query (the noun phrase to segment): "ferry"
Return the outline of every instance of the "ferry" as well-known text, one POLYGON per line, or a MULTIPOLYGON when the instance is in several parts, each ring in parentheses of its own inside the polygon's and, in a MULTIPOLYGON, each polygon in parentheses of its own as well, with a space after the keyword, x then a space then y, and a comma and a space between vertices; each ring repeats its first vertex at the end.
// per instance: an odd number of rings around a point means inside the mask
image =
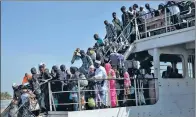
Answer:
MULTIPOLYGON (((135 22, 133 29, 127 37, 122 32, 116 40, 121 39, 127 40, 131 36, 129 35, 135 34, 135 41, 127 46, 123 54, 126 60, 135 61, 141 64, 145 60, 146 64, 153 63, 151 68, 155 78, 151 80, 153 80, 155 84, 154 89, 155 92, 154 103, 148 104, 141 104, 141 96, 138 96, 141 90, 138 90, 141 88, 137 82, 139 78, 133 79, 135 87, 134 92, 135 98, 133 99, 136 105, 130 106, 119 107, 113 108, 109 108, 89 110, 83 110, 79 101, 79 111, 57 111, 54 105, 59 105, 54 103, 54 93, 62 93, 63 91, 56 92, 52 92, 50 88, 50 81, 49 84, 49 93, 50 109, 48 117, 195 117, 195 98, 196 94, 195 89, 195 44, 196 35, 195 18, 195 7, 189 12, 193 13, 192 16, 186 14, 180 13, 184 20, 177 23, 182 27, 180 29, 176 29, 176 24, 171 24, 171 14, 167 14, 165 9, 165 14, 153 18, 149 20, 145 20, 143 23, 139 24, 136 21, 138 17, 134 18, 131 22, 135 22), (173 69, 178 69, 179 78, 163 77, 164 72, 169 64, 173 69), (144 31, 142 31, 137 27, 144 26, 144 31)), ((9 105, 1 115, 3 117, 7 117, 9 110, 9 105)), ((130 23, 124 30, 131 25, 130 23)), ((120 46, 117 51, 121 50, 120 46)))

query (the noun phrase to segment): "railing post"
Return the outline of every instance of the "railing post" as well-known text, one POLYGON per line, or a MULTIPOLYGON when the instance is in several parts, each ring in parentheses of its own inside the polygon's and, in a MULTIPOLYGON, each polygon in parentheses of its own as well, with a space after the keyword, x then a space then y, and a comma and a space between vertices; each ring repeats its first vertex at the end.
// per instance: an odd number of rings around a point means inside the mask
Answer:
POLYGON ((147 32, 148 34, 147 29, 147 25, 146 21, 147 21, 145 17, 144 21, 145 29, 144 30, 145 34, 145 38, 147 38, 147 32))
POLYGON ((52 111, 52 106, 51 93, 51 84, 52 83, 48 82, 48 86, 49 94, 49 101, 50 107, 50 111, 52 111))
POLYGON ((109 102, 110 109, 112 105, 111 104, 111 98, 110 91, 111 93, 110 84, 110 80, 112 79, 107 79, 109 80, 105 80, 109 82, 107 82, 108 84, 108 89, 110 90, 107 90, 107 94, 109 94, 109 101, 108 99, 109 102))
POLYGON ((135 77, 134 80, 134 84, 135 96, 136 106, 138 106, 138 101, 137 92, 136 79, 135 77))
POLYGON ((135 21, 135 30, 136 36, 136 40, 138 40, 138 33, 137 26, 138 28, 137 24, 136 19, 134 19, 135 21))
POLYGON ((164 9, 165 15, 164 13, 165 17, 164 15, 165 22, 166 32, 167 34, 167 24, 168 26, 167 21, 167 13, 166 8, 164 9))
POLYGON ((78 81, 78 96, 79 104, 78 102, 79 106, 79 111, 81 111, 81 101, 80 88, 80 84, 79 80, 81 79, 76 80, 78 81))

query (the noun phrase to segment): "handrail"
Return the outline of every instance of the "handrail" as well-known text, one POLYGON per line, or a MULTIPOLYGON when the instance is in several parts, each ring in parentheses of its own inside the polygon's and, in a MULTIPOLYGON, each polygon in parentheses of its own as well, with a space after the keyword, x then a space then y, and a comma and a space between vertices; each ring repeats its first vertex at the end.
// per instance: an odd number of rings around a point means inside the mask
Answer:
MULTIPOLYGON (((106 79, 102 78, 96 79, 90 79, 86 78, 88 79, 72 79, 58 80, 52 80, 48 82, 53 82, 66 81, 73 81, 86 80, 90 81, 99 80, 124 80, 124 78, 114 78, 106 79)), ((157 78, 130 78, 133 79, 138 79, 139 80, 148 79, 152 80, 153 79, 159 79, 157 78)))
MULTIPOLYGON (((165 14, 160 16, 164 17, 161 19, 165 19, 164 24, 161 26, 157 28, 147 30, 146 25, 147 24, 152 23, 149 21, 147 22, 146 20, 143 22, 137 25, 140 26, 145 25, 145 29, 144 32, 139 32, 138 30, 139 34, 146 34, 146 36, 148 32, 156 31, 157 30, 166 28, 166 34, 168 29, 168 28, 185 22, 181 21, 177 23, 173 24, 169 23, 168 25, 168 18, 170 18, 172 16, 177 15, 175 14, 173 15, 174 14, 169 15, 171 14, 165 13, 165 14)), ((194 21, 196 19, 194 18, 190 19, 192 20, 188 20, 190 23, 190 21, 194 21)), ((181 12, 179 13, 181 13, 189 11, 190 10, 186 10, 181 12)), ((195 10, 195 8, 190 9, 193 10, 195 10)), ((154 17, 150 19, 156 18, 157 17, 154 17)), ((187 23, 187 28, 188 26, 188 22, 187 23)), ((169 21, 170 23, 170 20, 169 21)))
MULTIPOLYGON (((12 104, 12 101, 11 101, 7 108, 1 113, 1 117, 2 116, 6 114, 6 112, 10 111, 8 110, 12 104)), ((47 79, 49 80, 45 80, 44 82, 39 84, 41 86, 44 84, 48 83, 51 79, 47 79)), ((23 108, 24 104, 20 105, 20 106, 17 110, 14 115, 18 113, 22 106, 23 108)), ((34 92, 36 89, 33 91, 34 92)))
MULTIPOLYGON (((131 100, 136 101, 136 106, 138 106, 138 102, 139 100, 139 105, 140 103, 140 99, 138 100, 138 96, 136 96, 140 94, 138 94, 141 90, 148 89, 154 89, 158 90, 155 87, 151 88, 146 88, 140 87, 141 83, 144 81, 148 80, 152 80, 154 81, 158 79, 159 78, 133 78, 130 80, 134 80, 134 85, 135 99, 125 99, 127 100, 131 100), (140 85, 138 84, 140 81, 140 85)), ((54 105, 71 105, 75 104, 79 105, 79 111, 83 109, 81 109, 82 105, 81 107, 80 95, 80 92, 98 91, 100 90, 94 89, 96 90, 80 89, 80 86, 76 86, 78 87, 78 91, 60 91, 52 92, 51 90, 50 94, 52 97, 48 98, 51 100, 52 98, 53 96, 51 95, 61 93, 67 93, 65 92, 72 93, 70 92, 74 93, 73 92, 77 93, 78 97, 79 97, 79 101, 76 103, 64 103, 54 104, 54 103, 49 106, 52 106, 53 104, 54 108, 56 107, 54 105)), ((65 80, 53 80, 47 83, 51 84, 49 83, 54 82, 69 81, 73 81, 77 80, 78 81, 78 85, 80 85, 79 81, 81 80, 85 80, 92 81, 92 79, 67 79, 65 80)), ((103 89, 104 92, 105 90, 108 94, 109 93, 108 91, 114 91, 112 90, 119 91, 124 90, 124 88, 116 89, 111 89, 108 87, 110 89, 103 89)), ((124 80, 124 78, 118 78, 106 79, 102 78, 104 79, 96 79, 96 81, 99 80, 124 80)), ((156 98, 156 97, 152 98, 145 98, 145 100, 157 99, 156 98)), ((124 99, 122 100, 115 100, 119 102, 125 101, 124 99)), ((101 100, 99 101, 95 101, 98 102, 102 102, 101 100)), ((112 99, 108 100, 108 102, 112 101, 110 100, 112 99)), ((84 102, 85 104, 89 102, 84 102)), ((52 111, 51 109, 50 111, 52 111)), ((56 112, 56 109, 55 110, 56 112)))
MULTIPOLYGON (((137 38, 141 39, 140 38, 140 34, 141 34, 138 29, 138 26, 145 24, 145 32, 142 32, 146 34, 146 38, 147 37, 147 33, 151 31, 147 31, 146 28, 147 30, 146 23, 146 18, 144 22, 145 23, 142 23, 138 25, 137 26, 137 22, 136 19, 146 15, 149 14, 156 12, 158 10, 154 10, 156 11, 149 12, 136 17, 132 19, 122 31, 121 34, 113 41, 115 42, 120 39, 121 36, 127 40, 131 34, 126 38, 124 36, 124 31, 127 30, 128 26, 134 21, 135 21, 136 40, 138 40, 137 38)), ((175 6, 184 2, 183 0, 182 2, 178 2, 174 4, 169 5, 165 5, 164 7, 165 11, 165 15, 166 13, 167 15, 166 8, 173 6, 175 6)), ((112 43, 112 44, 107 50, 104 54, 104 57, 107 55, 108 51, 112 50, 111 49, 114 45, 114 43, 112 43)), ((121 47, 117 49, 117 53, 121 48, 123 47, 121 47)), ((169 16, 165 17, 163 17, 167 20, 168 17, 171 17, 169 16)), ((181 13, 188 11, 189 10, 184 10, 186 11, 182 11, 181 13)), ((167 25, 167 21, 166 23, 166 27, 168 27, 167 25)), ((195 9, 196 8, 192 8, 191 10, 195 9)), ((132 32, 133 31, 129 32, 132 33, 132 32)), ((167 28, 166 31, 167 33, 167 28)), ((163 26, 162 28, 164 28, 163 26)), ((155 28, 154 30, 156 30, 155 28)))
MULTIPOLYGON (((124 39, 124 33, 123 35, 124 31, 126 31, 129 25, 131 25, 133 18, 127 25, 121 32, 121 33, 118 37, 114 39, 114 43, 115 42, 120 39, 120 38, 122 35, 124 39)), ((103 53, 105 54, 104 57, 105 57, 109 51, 114 45, 114 44, 113 42, 106 52, 103 53)), ((126 41, 126 38, 125 39, 126 41)))

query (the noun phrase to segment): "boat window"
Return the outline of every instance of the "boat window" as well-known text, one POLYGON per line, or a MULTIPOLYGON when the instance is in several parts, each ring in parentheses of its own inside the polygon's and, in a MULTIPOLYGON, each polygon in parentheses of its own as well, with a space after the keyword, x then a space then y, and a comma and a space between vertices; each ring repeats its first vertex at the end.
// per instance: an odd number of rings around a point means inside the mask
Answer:
POLYGON ((189 55, 188 60, 188 74, 189 78, 195 78, 194 74, 195 76, 195 60, 194 62, 195 58, 195 55, 189 55))
POLYGON ((170 54, 161 54, 160 57, 160 72, 162 76, 162 78, 183 78, 184 73, 183 72, 183 64, 182 60, 183 56, 182 55, 170 54))

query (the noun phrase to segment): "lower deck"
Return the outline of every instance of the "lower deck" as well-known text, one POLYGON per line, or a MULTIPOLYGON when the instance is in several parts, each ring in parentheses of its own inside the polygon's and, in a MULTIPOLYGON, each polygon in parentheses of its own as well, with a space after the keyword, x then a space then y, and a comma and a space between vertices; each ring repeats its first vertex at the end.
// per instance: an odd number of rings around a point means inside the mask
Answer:
POLYGON ((195 117, 195 95, 196 97, 195 88, 195 78, 184 78, 182 79, 159 79, 157 83, 158 85, 158 100, 156 104, 152 105, 135 106, 129 107, 111 108, 107 109, 91 110, 79 111, 71 112, 53 111, 49 112, 49 117, 100 117, 136 117, 134 116, 141 117, 170 117, 168 116, 177 117, 195 117))

